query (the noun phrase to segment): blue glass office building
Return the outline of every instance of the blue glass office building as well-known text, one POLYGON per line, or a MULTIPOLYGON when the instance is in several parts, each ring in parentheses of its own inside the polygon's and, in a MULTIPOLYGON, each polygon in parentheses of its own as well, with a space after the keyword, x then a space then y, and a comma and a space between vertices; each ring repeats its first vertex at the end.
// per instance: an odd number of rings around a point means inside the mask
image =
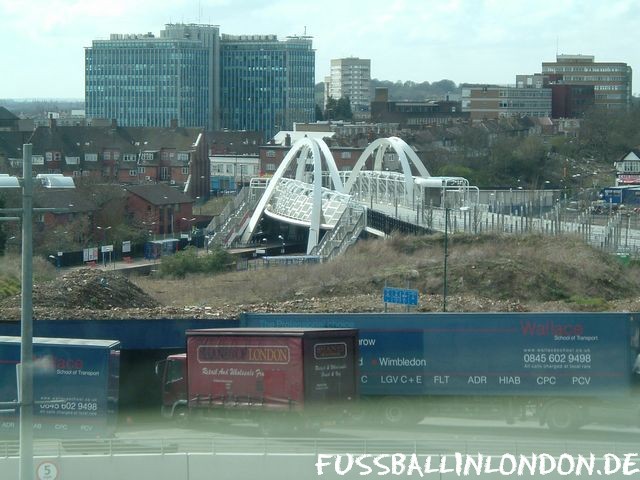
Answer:
POLYGON ((216 60, 218 50, 219 32, 216 26, 178 24, 166 26, 159 38, 151 34, 139 35, 111 35, 110 40, 93 40, 92 47, 85 49, 85 107, 87 116, 91 118, 117 119, 119 126, 169 127, 174 119, 183 127, 204 127, 210 129, 218 128, 215 121, 217 109, 218 66, 216 60))
POLYGON ((204 127, 209 130, 226 129, 260 131, 267 140, 281 129, 292 129, 294 122, 311 122, 314 118, 315 54, 310 37, 289 37, 280 42, 275 35, 220 35, 218 26, 186 24, 169 24, 156 38, 152 33, 141 35, 111 35, 110 40, 95 40, 85 53, 85 107, 88 118, 116 119, 121 126, 168 127, 175 118, 182 127, 204 127))
POLYGON ((220 47, 221 61, 221 120, 224 127, 233 130, 253 130, 263 132, 265 139, 269 139, 278 131, 284 129, 292 129, 294 122, 309 122, 314 120, 315 107, 314 102, 315 58, 311 37, 289 37, 283 41, 278 41, 275 35, 245 35, 235 36, 222 34, 220 47))

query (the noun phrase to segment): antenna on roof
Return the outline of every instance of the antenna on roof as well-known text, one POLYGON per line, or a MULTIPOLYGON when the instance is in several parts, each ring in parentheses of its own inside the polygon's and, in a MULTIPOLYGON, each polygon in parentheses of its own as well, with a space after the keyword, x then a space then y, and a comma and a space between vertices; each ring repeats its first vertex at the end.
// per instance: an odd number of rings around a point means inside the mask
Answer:
POLYGON ((556 42, 556 59, 559 53, 559 35, 557 35, 556 42))
POLYGON ((307 34, 307 28, 308 27, 304 26, 304 36, 308 35, 307 34))

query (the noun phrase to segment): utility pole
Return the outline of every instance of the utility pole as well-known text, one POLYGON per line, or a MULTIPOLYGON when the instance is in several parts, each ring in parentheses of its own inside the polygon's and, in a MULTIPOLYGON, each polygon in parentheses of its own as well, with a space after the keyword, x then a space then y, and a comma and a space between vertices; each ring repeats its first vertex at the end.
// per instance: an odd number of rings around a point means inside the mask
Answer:
POLYGON ((447 272, 448 250, 448 224, 449 208, 444 208, 445 215, 445 219, 444 242, 444 253, 443 292, 443 312, 447 312, 447 272))
POLYGON ((32 148, 32 144, 24 144, 23 150, 22 247, 21 338, 21 375, 19 392, 20 414, 19 432, 20 438, 20 465, 19 470, 20 480, 30 480, 34 478, 33 452, 33 315, 32 294, 33 236, 32 224, 33 208, 32 148))

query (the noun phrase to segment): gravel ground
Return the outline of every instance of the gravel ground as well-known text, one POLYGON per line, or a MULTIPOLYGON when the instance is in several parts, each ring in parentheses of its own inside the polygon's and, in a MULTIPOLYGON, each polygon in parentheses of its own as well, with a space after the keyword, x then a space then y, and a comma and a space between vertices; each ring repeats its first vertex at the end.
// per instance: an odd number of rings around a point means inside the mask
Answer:
MULTIPOLYGON (((90 269, 81 269, 68 272, 53 281, 34 285, 33 293, 34 319, 94 319, 221 318, 236 318, 243 312, 286 313, 317 313, 321 312, 332 313, 380 312, 385 310, 380 295, 368 294, 295 299, 279 302, 265 302, 254 304, 222 304, 215 306, 162 306, 121 274, 90 269)), ((496 300, 469 295, 452 295, 447 297, 447 310, 451 312, 503 312, 542 311, 576 311, 576 305, 562 302, 528 303, 496 300)), ((0 318, 7 320, 16 320, 20 318, 20 295, 0 301, 0 318)), ((443 304, 441 295, 420 295, 420 306, 411 311, 426 312, 441 312, 443 304)), ((640 301, 635 299, 612 301, 607 304, 606 311, 639 311, 640 301)), ((406 312, 404 307, 396 305, 388 305, 388 312, 406 312)))

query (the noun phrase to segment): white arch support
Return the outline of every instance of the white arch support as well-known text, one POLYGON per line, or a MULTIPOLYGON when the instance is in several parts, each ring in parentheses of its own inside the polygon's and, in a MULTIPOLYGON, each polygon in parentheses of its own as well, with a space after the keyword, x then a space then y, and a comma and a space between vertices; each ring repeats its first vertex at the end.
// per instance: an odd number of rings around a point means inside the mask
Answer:
POLYGON ((313 174, 312 207, 310 216, 309 235, 307 247, 308 253, 318 244, 322 219, 322 157, 323 157, 333 183, 334 189, 340 193, 344 192, 344 187, 337 167, 329 149, 322 140, 306 137, 295 142, 291 149, 286 155, 271 179, 264 193, 258 203, 250 219, 249 224, 242 237, 242 243, 248 243, 252 236, 256 227, 275 191, 277 182, 282 178, 292 162, 297 161, 295 176, 296 180, 303 180, 308 159, 313 161, 313 174))
POLYGON ((345 192, 349 193, 355 182, 360 171, 370 156, 375 152, 374 163, 373 169, 377 171, 382 171, 382 162, 384 155, 389 148, 393 149, 397 155, 402 168, 405 182, 405 191, 408 198, 412 198, 413 194, 413 177, 409 161, 413 164, 421 177, 427 178, 431 176, 422 162, 410 146, 400 138, 395 137, 377 139, 367 147, 354 166, 345 185, 345 192))

